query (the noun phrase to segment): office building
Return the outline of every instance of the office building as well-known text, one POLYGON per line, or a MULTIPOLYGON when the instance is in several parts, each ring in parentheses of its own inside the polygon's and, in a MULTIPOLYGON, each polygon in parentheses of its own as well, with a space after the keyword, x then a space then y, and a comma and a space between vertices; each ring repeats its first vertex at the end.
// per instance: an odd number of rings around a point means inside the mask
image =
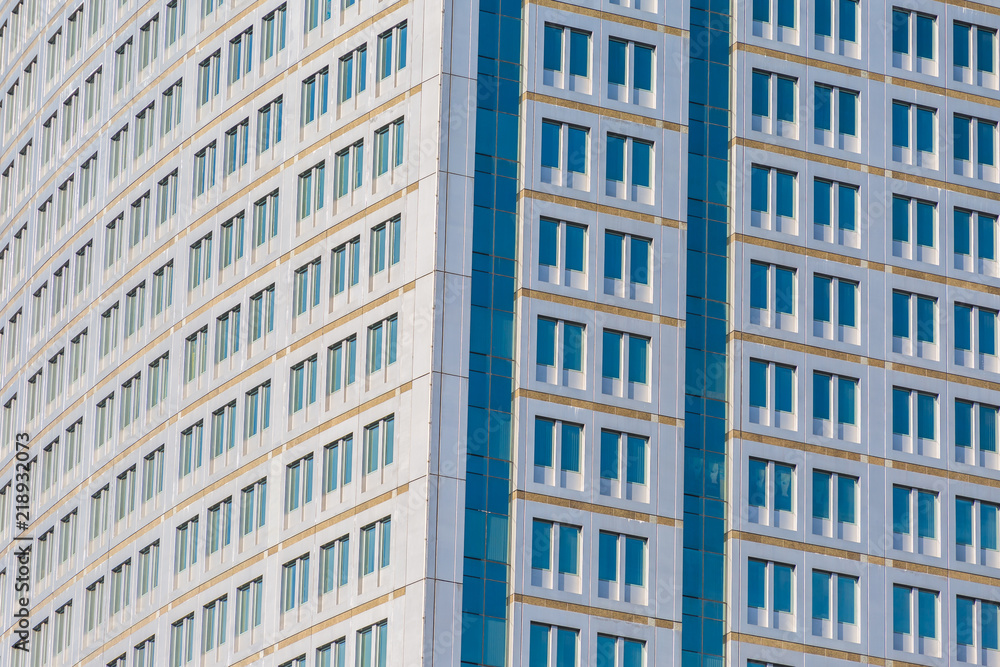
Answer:
POLYGON ((18 0, 0 10, 0 635, 9 648, 26 628, 30 651, 2 650, 0 665, 363 667, 406 665, 602 667, 994 664, 1000 661, 998 513, 1000 502, 997 218, 1000 6, 955 0, 865 4, 851 0, 478 0, 150 0, 18 0), (19 622, 17 538, 31 539, 29 620, 19 622), (27 434, 30 521, 20 526, 16 435, 27 434))

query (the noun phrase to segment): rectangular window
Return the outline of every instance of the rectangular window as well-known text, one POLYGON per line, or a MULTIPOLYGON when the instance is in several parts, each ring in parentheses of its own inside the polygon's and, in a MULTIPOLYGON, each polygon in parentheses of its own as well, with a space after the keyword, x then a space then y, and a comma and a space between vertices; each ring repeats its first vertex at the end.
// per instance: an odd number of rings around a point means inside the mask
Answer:
POLYGON ((602 429, 601 434, 599 459, 601 479, 620 481, 621 473, 624 470, 626 483, 643 485, 647 484, 647 463, 649 447, 649 440, 645 437, 602 429))
POLYGON ((245 399, 245 408, 244 421, 246 430, 245 437, 251 438, 269 427, 270 417, 271 389, 270 381, 265 383, 247 392, 245 399))
POLYGON ((357 667, 387 667, 388 637, 386 620, 358 631, 357 636, 357 667))
POLYGON ((339 88, 338 98, 341 103, 348 101, 365 90, 367 79, 367 46, 363 45, 339 59, 339 88))
POLYGON ((568 371, 582 372, 584 357, 584 339, 585 329, 583 325, 540 317, 537 321, 537 342, 536 363, 540 366, 559 368, 568 371))
POLYGON ((302 85, 302 96, 301 125, 305 126, 327 112, 327 100, 329 72, 327 68, 324 68, 317 73, 306 78, 302 85))
POLYGON ((258 248, 277 235, 278 229, 279 191, 275 191, 255 202, 253 212, 253 247, 258 248))
POLYGON ((564 472, 581 473, 581 447, 583 440, 583 425, 536 417, 534 429, 534 465, 546 468, 557 468, 564 472))
POLYGON ((237 402, 233 401, 222 408, 212 413, 211 429, 210 456, 213 460, 235 446, 236 422, 235 414, 237 402))
POLYGON ((183 478, 190 474, 195 470, 201 467, 202 461, 203 423, 199 420, 197 423, 181 432, 181 438, 179 456, 179 478, 183 478))
POLYGON ((377 39, 378 56, 378 78, 380 82, 406 67, 407 22, 403 22, 395 27, 379 35, 377 39))
POLYGON ((394 433, 395 429, 394 416, 391 415, 364 427, 364 436, 363 467, 364 474, 370 474, 393 463, 394 459, 394 433))
MULTIPOLYGON (((797 93, 797 79, 754 69, 751 80, 751 107, 752 115, 764 119, 771 119, 785 123, 796 123, 797 93)), ((819 127, 819 115, 821 111, 818 94, 816 101, 817 127, 819 127)), ((760 125, 759 129, 766 131, 777 131, 769 126, 760 125)))
POLYGON ((251 343, 260 339, 274 331, 275 289, 273 285, 251 296, 249 312, 249 336, 251 343))
POLYGON ((348 435, 324 447, 323 476, 323 493, 331 492, 350 483, 352 479, 353 465, 353 435, 348 435))
POLYGON ((307 554, 285 564, 282 568, 281 611, 284 613, 308 602, 309 582, 309 555, 307 554))
POLYGON ((265 15, 262 20, 261 31, 262 38, 261 57, 263 63, 285 48, 286 32, 286 5, 282 4, 275 10, 265 15))
POLYGON ((390 266, 398 264, 401 258, 401 217, 397 215, 388 221, 372 227, 370 245, 371 252, 370 263, 370 270, 372 275, 376 275, 390 266))
POLYGON ((216 52, 203 60, 198 64, 198 71, 197 84, 198 88, 197 107, 200 108, 219 95, 220 89, 221 50, 216 52))
POLYGON ((893 633, 899 635, 912 635, 915 629, 919 638, 935 639, 939 638, 938 627, 938 592, 894 584, 892 603, 893 633))
POLYGON ((198 551, 198 537, 199 519, 196 517, 179 525, 175 532, 175 573, 184 572, 189 566, 193 566, 197 563, 198 551))
POLYGON ((178 80, 176 83, 166 89, 162 95, 161 110, 161 136, 165 136, 180 125, 182 110, 182 81, 178 80))
POLYGON ((260 108, 257 113, 257 151, 259 155, 269 150, 275 145, 281 141, 282 135, 283 105, 283 96, 279 97, 260 108))
POLYGON ((646 550, 647 545, 645 538, 600 531, 598 545, 598 578, 605 581, 616 582, 622 581, 627 586, 645 586, 646 550))
POLYGON ((252 56, 253 32, 251 27, 229 41, 229 83, 232 84, 240 80, 244 74, 249 74, 253 63, 252 56))
POLYGON ((286 466, 285 475, 285 513, 291 512, 311 502, 313 497, 313 458, 311 454, 286 466))
POLYGON ((264 526, 266 517, 266 479, 262 479, 241 490, 241 506, 240 535, 245 536, 264 526))
POLYGON ((228 176, 247 164, 249 144, 249 120, 246 119, 225 133, 224 140, 224 162, 223 175, 228 176))
POLYGON ((367 369, 369 376, 396 362, 398 345, 398 317, 394 315, 384 320, 368 327, 368 338, 367 369))
POLYGON ((263 578, 260 577, 237 588, 236 605, 236 616, 235 620, 237 637, 261 625, 263 613, 263 578))
POLYGON ((298 180, 298 219, 303 219, 309 217, 315 211, 322 209, 324 204, 325 178, 325 162, 322 162, 299 175, 298 180))
POLYGON ((290 390, 289 411, 290 415, 298 413, 306 407, 315 403, 317 396, 317 358, 315 355, 291 367, 290 375, 290 390))
POLYGON ((320 552, 321 563, 320 584, 320 595, 328 593, 347 584, 349 573, 349 536, 344 536, 321 547, 320 552))
MULTIPOLYGON (((812 477, 812 515, 814 519, 826 520, 853 526, 858 525, 859 482, 858 478, 836 473, 814 470, 812 477)), ((814 524, 814 532, 825 535, 825 529, 822 525, 818 526, 814 524)))
POLYGON ((318 306, 320 302, 321 276, 321 259, 316 259, 306 264, 294 272, 293 279, 293 315, 298 316, 318 306))

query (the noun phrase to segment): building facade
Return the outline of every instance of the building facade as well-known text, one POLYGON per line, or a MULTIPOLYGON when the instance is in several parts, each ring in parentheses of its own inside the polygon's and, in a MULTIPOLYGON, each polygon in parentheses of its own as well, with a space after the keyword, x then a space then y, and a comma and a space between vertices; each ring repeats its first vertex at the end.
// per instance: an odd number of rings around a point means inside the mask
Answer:
POLYGON ((794 667, 857 664, 1000 664, 1000 501, 997 223, 1000 5, 960 1, 748 0, 478 0, 149 0, 21 0, 0 6, 0 631, 0 665, 383 667, 389 665, 794 667))

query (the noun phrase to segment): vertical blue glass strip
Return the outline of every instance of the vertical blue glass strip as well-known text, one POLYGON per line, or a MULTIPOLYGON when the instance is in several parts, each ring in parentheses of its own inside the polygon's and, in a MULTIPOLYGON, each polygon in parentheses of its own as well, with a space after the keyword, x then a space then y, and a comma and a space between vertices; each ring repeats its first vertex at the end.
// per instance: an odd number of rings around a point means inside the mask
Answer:
POLYGON ((724 638, 727 606, 725 599, 725 541, 727 502, 725 495, 727 399, 726 382, 728 367, 726 343, 729 323, 728 266, 727 258, 730 215, 730 71, 731 11, 730 0, 691 0, 687 226, 688 231, 686 316, 682 614, 682 667, 720 667, 725 664, 724 638))
POLYGON ((509 555, 514 349, 515 293, 517 269, 516 227, 519 162, 522 13, 521 0, 481 0, 479 16, 474 193, 470 347, 461 651, 462 666, 505 667, 507 662, 509 555))

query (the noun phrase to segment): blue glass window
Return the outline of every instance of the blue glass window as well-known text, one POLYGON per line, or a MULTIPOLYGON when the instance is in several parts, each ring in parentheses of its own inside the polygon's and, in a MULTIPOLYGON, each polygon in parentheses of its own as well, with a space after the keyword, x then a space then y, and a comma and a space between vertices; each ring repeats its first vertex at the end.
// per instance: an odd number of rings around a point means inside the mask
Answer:
POLYGON ((622 235, 605 231, 605 237, 604 260, 605 265, 604 276, 609 279, 622 280, 622 270, 623 246, 624 238, 622 235))
POLYGON ((910 337, 910 295, 902 292, 894 291, 892 294, 892 336, 906 339, 910 337))
POLYGON ((624 182, 624 172, 625 158, 626 138, 618 135, 608 134, 607 141, 606 173, 608 180, 616 182, 624 182))
POLYGON ((630 435, 627 436, 626 467, 626 482, 636 484, 646 484, 646 439, 630 435))
POLYGON ((529 667, 548 667, 549 647, 549 634, 550 630, 549 626, 532 623, 530 627, 529 650, 529 667))
POLYGON ((556 321, 541 317, 538 319, 537 342, 537 356, 536 363, 545 366, 555 366, 555 342, 557 325, 556 321))
POLYGON ((551 567, 551 539, 552 523, 535 519, 534 518, 532 526, 532 568, 536 569, 549 570, 551 567))
POLYGON ((569 68, 570 74, 574 76, 585 77, 589 77, 590 45, 590 34, 578 31, 570 30, 570 61, 569 68))
POLYGON ((781 171, 777 171, 776 176, 777 204, 777 215, 791 218, 795 218, 795 175, 791 173, 781 171))
POLYGON ((831 313, 832 279, 824 276, 814 275, 814 287, 813 291, 814 305, 814 320, 821 322, 832 322, 831 313))
POLYGON ((961 498, 956 498, 956 544, 969 546, 973 545, 973 512, 974 510, 973 501, 961 498))
POLYGON ((838 499, 837 520, 842 523, 855 524, 857 521, 857 514, 856 510, 857 500, 857 493, 858 479, 840 475, 837 482, 838 488, 838 499))
MULTIPOLYGON (((606 635, 598 634, 597 640, 596 661, 596 667, 617 667, 617 638, 606 635)), ((641 661, 638 666, 641 667, 641 661)))
POLYGON ((838 282, 838 325, 848 327, 857 327, 857 300, 858 284, 840 279, 838 282))
POLYGON ((767 573, 767 565, 765 561, 754 559, 749 559, 748 566, 748 606, 752 608, 763 609, 767 607, 766 585, 767 573))
POLYGON ((967 306, 956 303, 954 319, 955 325, 955 345, 956 349, 969 351, 972 349, 971 334, 972 308, 967 306))
POLYGON ((545 467, 553 467, 553 445, 555 422, 550 420, 536 417, 534 433, 534 465, 545 467))
POLYGON ((831 519, 831 477, 830 473, 818 471, 813 471, 813 478, 812 507, 812 514, 814 518, 825 519, 831 519))
POLYGON ((979 405, 980 447, 981 451, 997 452, 997 427, 998 409, 987 406, 979 405))
POLYGON ((776 273, 775 282, 776 291, 775 308, 777 313, 786 314, 793 314, 795 298, 794 289, 794 271, 783 267, 776 267, 776 273))
POLYGON ((775 365, 775 409, 779 412, 792 413, 794 401, 794 368, 781 365, 775 365))
POLYGON ((953 118, 953 143, 954 159, 959 160, 967 161, 971 160, 971 125, 972 121, 970 118, 956 114, 953 118))
POLYGON ((641 187, 651 187, 652 144, 644 141, 632 140, 632 184, 641 187))
POLYGON ((917 297, 917 340, 923 342, 928 342, 933 343, 935 339, 936 324, 935 323, 935 300, 924 297, 917 297))
POLYGON ((935 131, 934 127, 935 117, 935 111, 927 108, 917 107, 916 112, 916 125, 917 129, 916 146, 918 151, 934 153, 934 141, 935 131))
POLYGON ((974 404, 970 402, 959 400, 955 400, 955 443, 957 447, 972 447, 972 428, 974 404))
POLYGON ((934 204, 917 200, 916 207, 917 228, 916 233, 917 244, 924 247, 935 248, 935 235, 934 231, 935 225, 935 208, 934 204))
POLYGON ((893 410, 892 420, 893 422, 893 433, 903 435, 910 435, 910 391, 898 388, 893 388, 892 406, 893 410))
POLYGON ((856 407, 857 381, 846 378, 838 378, 838 422, 842 424, 851 425, 857 425, 856 407))
POLYGON ((917 436, 922 439, 936 440, 936 396, 929 394, 917 392, 917 436))
POLYGON ((970 47, 971 27, 966 25, 955 22, 953 25, 953 66, 966 68, 970 67, 969 57, 970 55, 970 47))
POLYGON ((978 214, 978 249, 977 254, 979 258, 993 260, 996 258, 996 246, 995 237, 997 218, 995 217, 978 214))
POLYGON ((766 23, 770 22, 770 4, 769 0, 753 0, 752 13, 752 20, 766 23))
POLYGON ((858 580, 855 578, 842 575, 837 575, 838 597, 838 619, 839 623, 856 624, 856 602, 855 602, 858 580))
POLYGON ((980 309, 978 318, 979 330, 979 353, 989 355, 996 355, 996 330, 997 312, 984 309, 980 309))
POLYGON ((796 84, 795 80, 787 77, 777 76, 776 114, 777 120, 785 122, 795 122, 795 109, 796 97, 795 90, 796 84))
POLYGON ((614 432, 602 430, 601 437, 600 462, 600 474, 602 478, 607 479, 615 480, 619 479, 619 451, 620 435, 614 432))
POLYGON ((609 39, 609 67, 608 72, 609 80, 609 84, 623 86, 627 84, 627 73, 628 47, 626 42, 615 39, 609 39))
POLYGON ((792 603, 793 597, 793 568, 787 565, 773 564, 774 576, 774 589, 775 611, 786 613, 791 613, 793 609, 792 603))
POLYGON ((625 569, 624 580, 626 585, 641 586, 645 586, 645 551, 646 543, 644 539, 626 536, 625 539, 625 569))
POLYGON ((996 650, 1000 649, 1000 638, 998 638, 998 618, 1000 618, 1000 605, 984 601, 981 601, 981 611, 982 639, 983 647, 987 649, 996 650))
POLYGON ((779 27, 795 28, 795 4, 794 0, 777 0, 777 23, 779 27))
POLYGON ((855 231, 857 227, 857 216, 858 188, 839 184, 838 187, 838 223, 841 230, 855 231))
POLYGON ((558 236, 559 222, 543 218, 540 221, 539 244, 539 264, 546 266, 558 266, 558 252, 559 240, 558 236))
POLYGON ((644 642, 626 639, 623 642, 624 646, 623 663, 622 667, 643 667, 644 663, 644 642))
POLYGON ((910 489, 898 486, 893 486, 892 503, 893 501, 893 532, 899 534, 910 535, 910 489))
POLYGON ((918 537, 925 538, 934 538, 937 536, 936 529, 936 498, 935 494, 923 491, 918 491, 918 537))
POLYGON ((954 253, 962 255, 971 255, 971 213, 960 209, 955 209, 953 216, 954 240, 954 253))
POLYGON ((842 40, 857 43, 858 6, 859 4, 858 0, 840 0, 839 5, 840 12, 839 21, 839 36, 842 40))
POLYGON ((916 18, 916 54, 918 58, 930 59, 934 59, 934 31, 936 20, 932 17, 917 13, 916 18))
POLYGON ((831 574, 814 570, 812 574, 812 617, 816 619, 830 620, 830 600, 831 574))
POLYGON ((975 613, 975 601, 972 599, 958 596, 956 600, 956 614, 957 644, 967 646, 973 646, 975 642, 975 626, 976 622, 975 613))
POLYGON ((768 309, 768 265, 756 262, 751 262, 750 283, 750 306, 753 308, 764 309, 768 309))
POLYGON ((827 131, 832 131, 832 90, 830 87, 817 84, 814 87, 814 122, 816 129, 827 131))
MULTIPOLYGON (((556 667, 577 667, 577 656, 578 632, 574 630, 560 627, 557 631, 557 648, 556 667)), ((502 664, 502 654, 498 662, 490 662, 490 664, 502 664)))
POLYGON ((750 403, 751 407, 767 407, 767 377, 768 367, 767 363, 754 360, 750 360, 750 403))
POLYGON ((910 200, 903 197, 894 196, 892 202, 892 241, 909 242, 909 218, 910 200))
POLYGON ((815 0, 815 30, 817 35, 821 36, 832 37, 832 4, 831 0, 815 0))
POLYGON ((605 330, 602 337, 602 376, 606 378, 621 379, 621 344, 622 334, 605 330))
POLYGON ((775 476, 775 490, 774 495, 775 501, 775 510, 780 511, 793 512, 793 496, 794 492, 793 483, 793 467, 781 464, 775 464, 774 472, 775 476))
POLYGON ((649 273, 650 249, 651 243, 649 240, 636 237, 630 237, 630 282, 634 284, 649 285, 649 273))
POLYGON ((561 468, 566 471, 573 472, 580 472, 581 445, 582 439, 582 426, 563 422, 561 430, 561 468))
POLYGON ((560 164, 560 141, 561 125, 543 120, 542 127, 542 152, 541 165, 544 167, 559 168, 560 164))
POLYGON ((995 70, 994 57, 996 32, 977 28, 977 70, 982 72, 993 73, 995 70))
POLYGON ((980 503, 980 513, 981 519, 980 523, 981 545, 983 549, 997 550, 998 546, 997 535, 998 506, 987 503, 980 503))
POLYGON ((918 631, 920 637, 929 638, 937 638, 937 593, 921 589, 918 589, 918 612, 919 616, 918 631))
POLYGON ((993 166, 996 164, 995 153, 995 140, 997 124, 985 122, 977 119, 978 162, 983 165, 993 166))
POLYGON ((831 182, 815 178, 814 183, 813 204, 814 202, 814 223, 818 225, 829 226, 831 222, 832 198, 832 189, 833 185, 831 182))
POLYGON ((568 131, 568 171, 583 174, 587 173, 588 147, 588 138, 589 130, 573 126, 569 126, 568 131))
POLYGON ((750 507, 766 507, 767 503, 767 464, 765 461, 751 458, 749 461, 749 476, 748 499, 750 507))
POLYGON ((583 272, 585 269, 586 239, 586 228, 578 225, 567 224, 565 229, 566 237, 566 270, 583 272))
POLYGON ((633 383, 648 384, 649 348, 651 340, 631 335, 629 337, 629 366, 628 381, 633 383))
MULTIPOLYGON (((840 90, 839 93, 839 133, 850 136, 857 136, 857 115, 858 97, 856 93, 840 90)), ((849 0, 843 0, 848 4, 853 5, 854 3, 849 0)))
POLYGON ((905 148, 909 148, 910 144, 910 131, 909 127, 910 119, 910 109, 908 104, 894 102, 892 110, 892 137, 893 145, 905 148))
POLYGON ((574 575, 579 574, 579 549, 580 529, 576 527, 561 525, 559 527, 559 572, 561 573, 574 575))
POLYGON ((617 573, 618 569, 618 535, 601 531, 599 534, 599 552, 598 575, 600 580, 611 581, 617 581, 618 577, 617 573))
POLYGON ((909 17, 909 12, 897 10, 893 10, 892 17, 892 47, 894 52, 904 54, 909 54, 909 26, 910 22, 909 17))
POLYGON ((653 56, 654 52, 653 48, 640 45, 635 45, 634 49, 635 71, 635 78, 634 85, 637 90, 649 91, 653 91, 653 56))
POLYGON ((751 207, 753 211, 767 212, 769 209, 768 203, 769 195, 769 169, 757 167, 752 167, 751 174, 751 207))
POLYGON ((564 332, 563 349, 563 366, 566 370, 579 371, 583 370, 582 360, 583 358, 583 326, 574 324, 564 323, 563 328, 564 332))
POLYGON ((911 634, 911 589, 897 585, 893 585, 893 633, 907 635, 911 634))
POLYGON ((823 373, 814 372, 813 377, 813 418, 820 420, 831 420, 830 402, 831 394, 831 376, 823 373))

